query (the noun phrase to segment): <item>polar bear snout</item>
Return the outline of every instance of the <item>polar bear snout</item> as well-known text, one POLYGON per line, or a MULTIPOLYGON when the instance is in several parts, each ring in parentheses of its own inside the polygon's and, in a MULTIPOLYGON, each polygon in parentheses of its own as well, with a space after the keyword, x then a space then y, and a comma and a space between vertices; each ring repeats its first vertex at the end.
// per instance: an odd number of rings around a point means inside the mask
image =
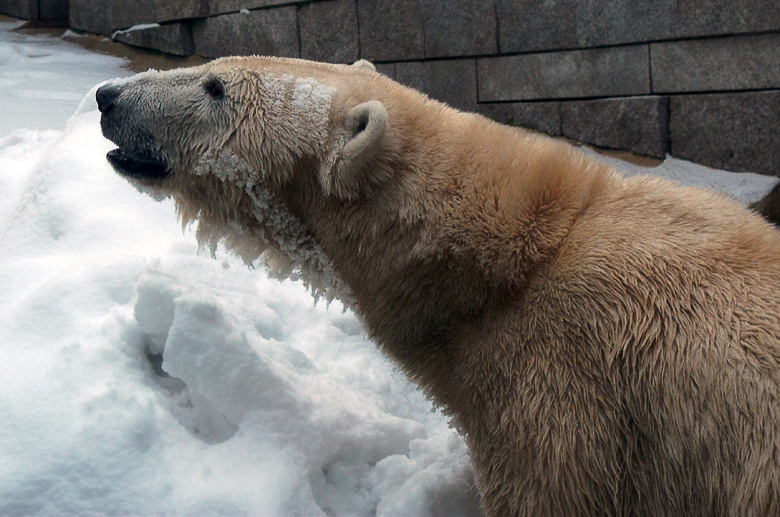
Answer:
POLYGON ((96 99, 99 111, 104 115, 109 113, 113 109, 115 101, 119 96, 121 92, 121 88, 119 86, 111 85, 104 85, 97 90, 96 95, 96 99))
POLYGON ((124 88, 117 85, 105 85, 98 89, 95 96, 101 116, 101 129, 104 136, 119 147, 107 153, 106 157, 116 172, 129 177, 151 180, 157 180, 167 177, 170 173, 170 168, 152 143, 154 139, 145 131, 141 130, 128 110, 121 110, 119 100, 124 88))

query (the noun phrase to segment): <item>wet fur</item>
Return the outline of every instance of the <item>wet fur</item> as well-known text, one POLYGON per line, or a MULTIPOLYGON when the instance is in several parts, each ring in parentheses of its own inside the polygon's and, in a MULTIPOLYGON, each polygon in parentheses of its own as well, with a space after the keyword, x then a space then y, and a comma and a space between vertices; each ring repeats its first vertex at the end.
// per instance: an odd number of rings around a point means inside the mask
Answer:
MULTIPOLYGON (((228 245, 251 257, 264 252, 285 256, 274 233, 256 217, 252 188, 266 189, 297 222, 349 288, 357 310, 377 344, 452 415, 470 445, 484 508, 488 515, 780 515, 780 301, 780 239, 776 231, 758 217, 723 196, 646 177, 627 179, 560 142, 450 109, 367 69, 315 64, 297 60, 234 58, 206 66, 235 87, 242 100, 227 135, 213 136, 251 166, 252 179, 194 175, 182 166, 169 181, 146 186, 173 196, 184 221, 198 220, 204 240, 226 238, 228 245), (371 162, 339 192, 326 192, 321 181, 324 166, 335 163, 345 119, 352 107, 376 99, 389 115, 389 126, 371 162), (289 112, 289 98, 268 98, 262 78, 281 74, 314 79, 335 89, 327 120, 322 128, 307 128, 289 112)), ((314 267, 303 275, 327 291, 314 267)), ((286 266, 292 272, 306 263, 292 261, 286 266)), ((186 161, 196 160, 203 152, 193 149, 186 161)))

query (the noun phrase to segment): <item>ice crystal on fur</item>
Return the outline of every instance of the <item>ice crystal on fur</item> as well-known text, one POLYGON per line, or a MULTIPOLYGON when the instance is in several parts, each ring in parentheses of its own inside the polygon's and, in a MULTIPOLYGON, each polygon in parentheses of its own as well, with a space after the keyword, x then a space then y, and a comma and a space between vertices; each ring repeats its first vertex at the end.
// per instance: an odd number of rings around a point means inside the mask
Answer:
POLYGON ((197 214, 190 214, 180 205, 180 214, 185 224, 198 219, 197 236, 201 249, 207 249, 213 254, 220 243, 242 258, 249 265, 259 262, 265 265, 273 276, 280 279, 289 278, 302 281, 317 298, 323 297, 327 300, 339 299, 345 306, 354 307, 355 303, 347 285, 340 279, 325 253, 306 228, 260 180, 258 173, 246 162, 229 150, 224 150, 219 153, 203 156, 193 169, 193 176, 219 181, 223 190, 232 191, 233 206, 247 207, 243 217, 250 216, 253 224, 248 229, 233 219, 209 217, 209 211, 200 209, 197 214))

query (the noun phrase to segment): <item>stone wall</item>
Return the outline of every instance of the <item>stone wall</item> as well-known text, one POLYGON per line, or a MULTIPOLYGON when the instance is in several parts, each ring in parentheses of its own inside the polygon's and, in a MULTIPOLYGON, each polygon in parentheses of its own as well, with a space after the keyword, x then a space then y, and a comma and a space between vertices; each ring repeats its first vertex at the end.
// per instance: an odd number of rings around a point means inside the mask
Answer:
POLYGON ((0 13, 29 20, 67 20, 69 16, 69 0, 0 0, 0 13))
MULTIPOLYGON (((73 28, 110 35, 118 41, 180 55, 197 54, 207 57, 241 54, 264 54, 347 63, 363 58, 373 61, 381 72, 459 108, 482 113, 498 120, 601 146, 663 158, 666 153, 712 166, 780 175, 780 21, 780 2, 774 0, 460 0, 159 0, 70 0, 70 23, 73 28)), ((14 0, 0 0, 1 8, 14 0)))

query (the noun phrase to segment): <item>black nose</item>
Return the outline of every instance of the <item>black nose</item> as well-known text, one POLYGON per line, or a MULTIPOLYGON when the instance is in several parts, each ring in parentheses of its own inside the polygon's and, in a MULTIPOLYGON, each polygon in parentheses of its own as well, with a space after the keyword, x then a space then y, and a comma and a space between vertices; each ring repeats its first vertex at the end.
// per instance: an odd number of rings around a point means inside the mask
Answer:
POLYGON ((96 99, 99 111, 104 114, 110 112, 113 107, 116 100, 119 96, 121 92, 120 87, 112 85, 106 85, 99 88, 96 93, 96 99))

